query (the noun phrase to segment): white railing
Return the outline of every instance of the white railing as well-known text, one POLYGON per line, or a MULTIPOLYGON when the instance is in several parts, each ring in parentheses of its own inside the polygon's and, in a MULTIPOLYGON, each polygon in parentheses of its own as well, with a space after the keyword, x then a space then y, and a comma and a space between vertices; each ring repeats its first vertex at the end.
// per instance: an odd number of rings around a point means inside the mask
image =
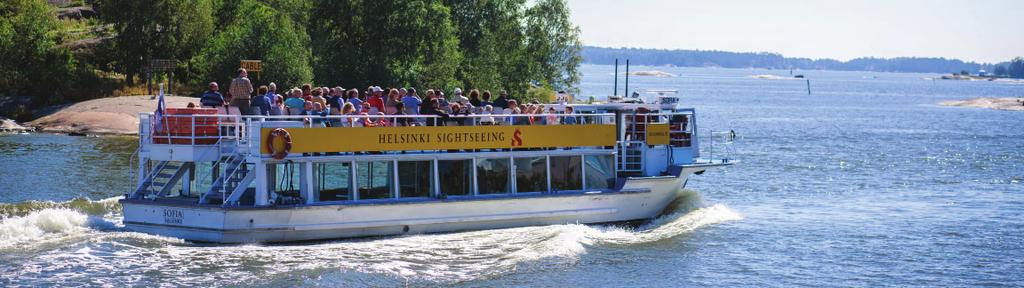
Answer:
POLYGON ((707 159, 714 160, 717 153, 719 159, 724 162, 730 162, 731 156, 736 152, 732 145, 736 136, 735 130, 723 131, 707 130, 708 132, 704 135, 702 151, 708 151, 707 159))

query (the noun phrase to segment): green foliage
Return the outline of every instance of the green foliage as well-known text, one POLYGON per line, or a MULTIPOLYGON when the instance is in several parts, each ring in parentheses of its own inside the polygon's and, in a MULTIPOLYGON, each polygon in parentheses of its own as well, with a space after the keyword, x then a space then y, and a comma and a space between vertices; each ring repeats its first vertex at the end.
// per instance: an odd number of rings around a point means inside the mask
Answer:
POLYGON ((213 5, 212 0, 148 0, 144 1, 128 0, 95 0, 94 5, 102 20, 112 23, 117 34, 110 52, 116 54, 113 66, 117 72, 124 73, 130 86, 133 82, 133 76, 144 73, 144 68, 150 59, 174 59, 185 61, 197 53, 214 30, 213 5))
POLYGON ((541 103, 553 103, 556 99, 557 93, 553 90, 549 88, 545 87, 532 87, 527 90, 526 95, 523 99, 522 103, 530 102, 535 100, 541 103))
POLYGON ((347 87, 365 87, 372 84, 391 86, 423 85, 432 86, 445 86, 458 84, 454 77, 455 71, 460 62, 461 56, 457 48, 458 40, 449 18, 449 9, 437 1, 342 1, 316 0, 313 5, 312 20, 309 27, 313 53, 316 57, 314 63, 315 79, 317 83, 341 84, 347 87))
POLYGON ((254 72, 249 77, 256 83, 268 83, 272 81, 278 83, 280 88, 300 85, 312 80, 312 71, 309 65, 311 58, 308 46, 309 38, 303 29, 293 21, 289 14, 256 0, 242 0, 220 7, 219 15, 230 15, 224 19, 225 26, 219 28, 218 32, 206 41, 201 51, 189 61, 190 78, 195 86, 203 88, 208 81, 227 82, 236 75, 236 71, 240 66, 240 60, 262 60, 263 70, 258 76, 254 72))
POLYGON ((579 82, 578 66, 580 45, 577 28, 569 21, 568 8, 562 0, 545 0, 527 8, 526 0, 434 1, 340 1, 318 0, 314 5, 310 27, 316 79, 318 83, 339 83, 361 87, 369 85, 439 87, 449 89, 463 85, 467 88, 488 89, 494 91, 505 89, 513 95, 525 95, 531 83, 562 89, 570 88, 579 82))
POLYGON ((528 56, 526 62, 531 65, 530 74, 534 76, 536 81, 554 89, 572 91, 574 86, 579 83, 580 77, 578 66, 582 59, 580 55, 582 44, 579 38, 579 29, 569 19, 569 9, 564 0, 539 0, 536 4, 528 9, 526 13, 526 28, 528 56))
POLYGON ((11 0, 0 3, 0 61, 0 87, 7 90, 46 89, 41 95, 69 94, 72 89, 98 91, 114 75, 123 75, 127 85, 134 85, 151 59, 178 59, 179 65, 174 79, 200 91, 208 81, 225 82, 232 78, 242 59, 262 60, 264 72, 250 75, 258 85, 273 81, 281 87, 297 86, 314 80, 318 84, 363 87, 372 85, 451 89, 457 87, 496 91, 507 90, 514 96, 539 95, 537 91, 528 92, 529 87, 540 86, 544 91, 570 89, 580 81, 577 66, 580 61, 579 29, 569 21, 569 9, 563 0, 476 0, 379 0, 92 0, 100 19, 60 24, 51 7, 41 0, 11 0), (78 53, 77 62, 61 44, 70 40, 101 38, 113 34, 112 40, 101 42, 86 53, 78 53), (55 85, 38 85, 51 79, 63 79, 55 85))
POLYGON ((77 63, 67 50, 59 46, 62 41, 61 34, 57 32, 60 24, 54 15, 54 9, 42 0, 5 0, 0 3, 0 93, 11 94, 49 96, 57 97, 37 97, 35 103, 46 104, 72 92, 69 90, 77 75, 77 63))
POLYGON ((495 91, 504 89, 515 95, 524 95, 529 82, 528 66, 524 65, 526 51, 522 20, 524 16, 525 1, 519 0, 500 1, 496 0, 466 1, 447 0, 446 4, 452 8, 452 22, 459 27, 460 48, 465 57, 457 76, 469 87, 495 91))

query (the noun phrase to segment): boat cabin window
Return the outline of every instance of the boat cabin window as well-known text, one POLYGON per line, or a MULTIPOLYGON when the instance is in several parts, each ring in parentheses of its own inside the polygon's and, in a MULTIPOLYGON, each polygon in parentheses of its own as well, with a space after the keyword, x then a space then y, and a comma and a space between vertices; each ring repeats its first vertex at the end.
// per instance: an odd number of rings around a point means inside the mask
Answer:
POLYGON ((552 191, 582 190, 582 156, 550 156, 551 178, 552 191))
POLYGON ((433 188, 433 161, 399 161, 398 166, 399 192, 399 197, 404 198, 423 198, 431 196, 433 188))
POLYGON ((313 178, 317 180, 317 188, 314 201, 337 201, 352 200, 351 177, 351 163, 345 162, 341 163, 320 163, 314 164, 314 169, 317 176, 313 178))
POLYGON ((273 176, 274 182, 274 191, 282 195, 299 195, 301 187, 301 173, 302 165, 294 163, 280 163, 278 164, 274 164, 273 176))
POLYGON ((440 182, 440 194, 448 196, 460 196, 471 195, 472 179, 472 160, 467 159, 465 160, 438 160, 438 178, 440 182))
POLYGON ((358 184, 359 199, 363 200, 392 198, 393 184, 394 176, 393 161, 372 161, 370 162, 357 162, 356 166, 357 174, 356 181, 358 184))
POLYGON ((585 161, 586 189, 609 189, 614 187, 615 179, 614 160, 613 155, 588 155, 584 157, 585 161))
POLYGON ((546 157, 519 157, 514 159, 516 178, 516 189, 518 193, 535 192, 545 192, 548 190, 547 183, 547 162, 546 157))
POLYGON ((509 193, 511 190, 510 180, 511 178, 510 159, 506 158, 497 158, 493 159, 477 159, 477 188, 478 194, 494 194, 509 193))

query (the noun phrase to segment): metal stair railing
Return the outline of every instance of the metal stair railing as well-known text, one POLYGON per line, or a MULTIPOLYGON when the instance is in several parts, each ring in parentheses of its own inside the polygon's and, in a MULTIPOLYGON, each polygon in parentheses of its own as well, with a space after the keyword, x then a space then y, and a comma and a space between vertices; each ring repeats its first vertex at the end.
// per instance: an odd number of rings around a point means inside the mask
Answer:
POLYGON ((161 183, 155 181, 159 178, 172 178, 174 174, 168 175, 172 177, 158 177, 164 175, 166 175, 161 173, 166 169, 179 169, 183 166, 170 164, 170 161, 160 161, 147 175, 144 179, 145 179, 138 187, 133 194, 133 198, 138 198, 143 195, 147 194, 146 192, 150 193, 155 192, 154 187, 156 183, 161 185, 160 189, 162 190, 168 184, 167 182, 161 183))
POLYGON ((625 172, 643 172, 644 147, 647 144, 643 141, 620 141, 617 143, 618 165, 618 171, 625 172))

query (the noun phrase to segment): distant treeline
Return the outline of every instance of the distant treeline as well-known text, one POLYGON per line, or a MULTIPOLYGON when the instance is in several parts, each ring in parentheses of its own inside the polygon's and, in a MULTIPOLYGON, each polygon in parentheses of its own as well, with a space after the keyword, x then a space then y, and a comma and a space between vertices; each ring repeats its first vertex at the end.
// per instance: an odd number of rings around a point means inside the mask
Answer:
POLYGON ((794 69, 860 71, 937 73, 958 73, 965 71, 976 73, 980 70, 991 72, 1003 72, 1007 76, 1011 75, 1010 71, 1012 66, 1010 62, 995 64, 983 64, 952 59, 940 58, 902 57, 894 58, 856 58, 846 62, 830 59, 788 58, 776 53, 751 53, 716 51, 643 49, 635 48, 609 48, 585 46, 583 52, 584 63, 612 65, 617 57, 621 62, 628 58, 632 65, 645 65, 654 66, 669 65, 687 67, 761 68, 776 69, 794 69))

